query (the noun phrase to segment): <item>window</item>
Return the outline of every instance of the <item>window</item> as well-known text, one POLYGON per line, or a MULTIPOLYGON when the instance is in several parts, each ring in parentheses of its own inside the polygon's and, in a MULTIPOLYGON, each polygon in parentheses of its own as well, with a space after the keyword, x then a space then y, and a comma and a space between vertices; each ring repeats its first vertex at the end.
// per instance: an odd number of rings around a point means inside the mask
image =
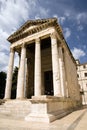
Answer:
POLYGON ((78 70, 78 67, 75 68, 78 70))
POLYGON ((77 74, 78 79, 79 78, 79 74, 77 74))
POLYGON ((86 65, 83 65, 84 70, 86 67, 86 65))
POLYGON ((84 76, 87 77, 87 73, 84 73, 84 76))

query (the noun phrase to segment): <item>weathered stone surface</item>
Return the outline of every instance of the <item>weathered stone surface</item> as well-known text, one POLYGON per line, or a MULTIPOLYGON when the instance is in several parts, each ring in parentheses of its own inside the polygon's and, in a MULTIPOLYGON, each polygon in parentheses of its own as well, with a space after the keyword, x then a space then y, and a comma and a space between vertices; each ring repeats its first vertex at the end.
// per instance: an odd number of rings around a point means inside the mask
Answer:
MULTIPOLYGON (((31 107, 31 111, 30 115, 26 117, 26 120, 32 120, 50 122, 68 113, 74 109, 71 108, 74 108, 80 104, 81 104, 79 88, 77 80, 76 63, 73 57, 65 40, 64 40, 62 32, 60 27, 56 20, 57 19, 48 19, 44 20, 38 20, 30 22, 26 24, 16 32, 7 39, 12 43, 10 47, 11 48, 15 48, 15 52, 16 51, 19 53, 21 58, 18 76, 17 91, 17 98, 21 99, 26 98, 30 98, 31 96, 35 96, 30 100, 32 104, 31 107), (52 97, 48 96, 44 96, 45 94, 49 95, 53 95, 52 97)), ((8 74, 9 79, 7 79, 7 83, 12 77, 12 68, 13 64, 10 65, 12 65, 10 71, 11 71, 10 75, 8 74)), ((11 85, 5 88, 7 88, 7 90, 11 89, 11 85)))
POLYGON ((38 37, 35 41, 35 71, 34 76, 35 74, 34 80, 35 78, 34 83, 35 83, 34 86, 34 91, 35 89, 34 94, 36 96, 40 96, 41 94, 41 89, 42 83, 41 76, 42 78, 41 73, 41 49, 40 40, 38 37))
POLYGON ((10 50, 10 56, 8 68, 7 79, 5 93, 5 99, 10 99, 11 97, 11 93, 12 79, 13 68, 14 62, 14 53, 15 53, 13 48, 11 49, 10 50))
POLYGON ((17 89, 17 98, 24 98, 24 94, 25 80, 25 65, 26 53, 26 49, 25 45, 22 45, 21 54, 21 58, 19 70, 18 75, 17 89))
POLYGON ((4 101, 4 103, 0 105, 0 113, 5 114, 16 117, 23 117, 27 116, 28 112, 29 114, 31 110, 30 109, 31 103, 28 99, 26 100, 10 100, 4 101))
POLYGON ((34 53, 32 52, 28 49, 27 52, 27 65, 26 78, 26 98, 32 98, 30 97, 34 95, 34 61, 35 57, 34 59, 34 53))
POLYGON ((78 103, 74 100, 72 100, 68 98, 62 98, 50 96, 38 96, 40 97, 34 96, 36 97, 32 97, 31 101, 30 99, 31 105, 31 113, 27 116, 25 118, 26 121, 30 121, 41 122, 47 122, 49 123, 53 121, 66 115, 74 110, 75 108, 80 106, 80 105, 79 101, 78 103))
POLYGON ((65 65, 66 79, 66 84, 68 85, 66 85, 68 92, 68 97, 69 97, 76 100, 80 101, 80 92, 78 84, 77 77, 76 65, 71 58, 67 50, 65 50, 64 53, 64 61, 65 65))

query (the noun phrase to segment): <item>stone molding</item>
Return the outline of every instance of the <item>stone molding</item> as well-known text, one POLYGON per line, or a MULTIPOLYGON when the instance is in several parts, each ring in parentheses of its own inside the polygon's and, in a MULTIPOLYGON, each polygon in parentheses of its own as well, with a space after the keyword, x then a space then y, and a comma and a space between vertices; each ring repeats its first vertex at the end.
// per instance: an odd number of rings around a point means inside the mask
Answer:
POLYGON ((36 40, 35 38, 35 43, 38 44, 36 43, 40 43, 40 39, 39 36, 36 40))
POLYGON ((54 32, 52 33, 51 33, 50 37, 53 39, 57 39, 56 33, 54 32))
POLYGON ((22 48, 25 48, 26 46, 26 44, 24 43, 22 43, 22 48))
POLYGON ((53 97, 49 96, 51 97, 46 96, 48 97, 39 96, 41 97, 36 97, 36 100, 35 98, 30 100, 31 104, 31 111, 25 118, 26 121, 40 122, 44 122, 48 123, 52 122, 57 119, 62 117, 72 112, 74 108, 75 110, 77 106, 79 108, 81 105, 79 101, 72 100, 68 98, 63 98, 53 97))
POLYGON ((13 53, 15 52, 14 48, 10 48, 10 52, 13 53))
MULTIPOLYGON (((57 19, 53 18, 52 19, 44 20, 46 21, 40 20, 41 21, 39 26, 39 22, 36 21, 36 25, 38 25, 38 26, 29 30, 25 32, 22 32, 25 30, 23 29, 24 28, 20 29, 13 34, 9 37, 8 38, 7 40, 12 43, 17 41, 28 36, 38 32, 47 28, 50 27, 54 26, 55 28, 59 34, 62 39, 63 37, 63 36, 61 28, 57 22, 57 19)), ((29 21, 26 26, 28 29, 30 25, 29 21)), ((33 25, 35 21, 33 21, 32 24, 33 25)))

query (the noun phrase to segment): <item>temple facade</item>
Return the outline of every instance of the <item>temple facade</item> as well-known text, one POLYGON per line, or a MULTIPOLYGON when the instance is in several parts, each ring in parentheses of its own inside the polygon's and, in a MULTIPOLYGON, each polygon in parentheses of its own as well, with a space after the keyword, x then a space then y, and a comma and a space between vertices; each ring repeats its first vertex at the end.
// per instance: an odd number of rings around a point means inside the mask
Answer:
POLYGON ((58 23, 56 18, 55 18, 50 19, 30 20, 29 20, 7 39, 11 43, 10 48, 10 57, 7 76, 7 80, 5 94, 5 99, 10 99, 11 97, 12 77, 14 61, 14 56, 15 52, 17 52, 19 56, 19 64, 18 79, 17 84, 16 99, 29 99, 31 98, 32 107, 31 108, 31 114, 26 117, 26 120, 43 121, 42 119, 44 118, 46 122, 50 122, 59 117, 54 115, 55 112, 57 114, 55 115, 60 115, 57 113, 62 113, 66 111, 69 112, 72 108, 76 107, 81 103, 80 100, 80 94, 79 87, 77 79, 76 63, 64 38, 62 30, 59 24, 58 23), (35 106, 37 108, 34 110, 35 106), (36 112, 36 117, 35 115, 36 112))

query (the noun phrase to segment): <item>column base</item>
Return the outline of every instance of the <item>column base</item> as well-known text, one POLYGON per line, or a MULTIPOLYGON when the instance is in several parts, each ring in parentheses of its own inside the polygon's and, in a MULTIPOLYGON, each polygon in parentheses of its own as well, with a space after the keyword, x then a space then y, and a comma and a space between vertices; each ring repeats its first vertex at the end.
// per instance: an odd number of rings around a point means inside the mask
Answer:
POLYGON ((4 97, 3 100, 11 100, 11 98, 4 97))
POLYGON ((24 100, 28 98, 23 97, 18 97, 15 99, 20 100, 24 100))
POLYGON ((45 122, 49 123, 55 120, 64 116, 73 111, 73 108, 77 107, 77 105, 76 101, 72 101, 71 99, 65 98, 60 98, 52 96, 38 96, 40 97, 33 96, 31 100, 30 99, 31 105, 31 113, 27 116, 25 118, 26 121, 30 121, 31 123, 31 121, 38 122, 45 122))

